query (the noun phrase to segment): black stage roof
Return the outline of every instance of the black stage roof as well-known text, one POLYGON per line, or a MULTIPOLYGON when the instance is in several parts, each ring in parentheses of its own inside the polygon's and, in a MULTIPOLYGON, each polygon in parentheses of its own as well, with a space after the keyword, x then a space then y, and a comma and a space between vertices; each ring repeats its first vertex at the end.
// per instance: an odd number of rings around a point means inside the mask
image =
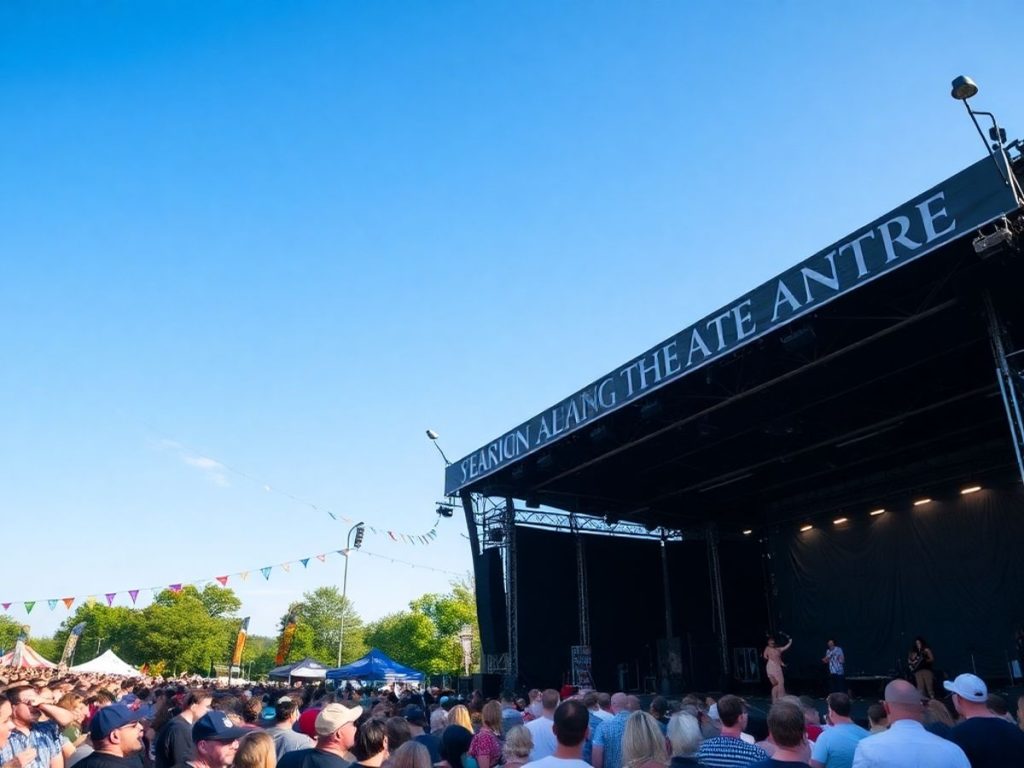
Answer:
POLYGON ((1003 245, 978 254, 972 242, 1019 208, 1016 200, 988 157, 755 290, 448 468, 447 493, 477 493, 676 530, 716 520, 724 533, 827 514, 838 515, 908 502, 919 495, 956 494, 963 484, 999 485, 1021 482, 1001 392, 989 332, 991 317, 998 317, 1012 350, 1012 337, 1024 341, 1024 264, 1016 251, 1003 245))

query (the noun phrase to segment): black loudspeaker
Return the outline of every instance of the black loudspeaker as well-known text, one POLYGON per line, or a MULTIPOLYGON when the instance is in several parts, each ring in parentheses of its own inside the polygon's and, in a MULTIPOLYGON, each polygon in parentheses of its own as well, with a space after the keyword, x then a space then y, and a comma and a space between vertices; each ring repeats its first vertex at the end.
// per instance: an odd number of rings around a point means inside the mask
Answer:
POLYGON ((501 674, 486 674, 478 673, 473 675, 472 680, 473 688, 480 691, 485 699, 495 699, 499 697, 503 679, 501 674))
POLYGON ((493 548, 484 551, 475 561, 477 612, 482 650, 484 654, 498 654, 507 652, 508 648, 506 601, 501 555, 499 549, 493 548))

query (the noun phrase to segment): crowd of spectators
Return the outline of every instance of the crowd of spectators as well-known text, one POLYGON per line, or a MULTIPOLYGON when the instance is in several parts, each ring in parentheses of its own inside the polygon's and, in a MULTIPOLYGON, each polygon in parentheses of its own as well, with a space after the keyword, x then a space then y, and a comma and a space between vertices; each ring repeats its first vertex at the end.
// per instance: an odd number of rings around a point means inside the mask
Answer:
POLYGON ((950 768, 1024 765, 1024 723, 1015 723, 1004 699, 989 694, 982 680, 967 673, 945 684, 947 699, 926 699, 911 682, 895 679, 886 687, 883 701, 868 707, 864 722, 854 721, 850 696, 834 691, 823 703, 787 694, 772 702, 768 713, 753 717, 747 702, 733 694, 715 698, 692 694, 672 703, 657 695, 643 705, 639 696, 588 691, 562 699, 566 692, 533 690, 520 699, 508 691, 489 701, 477 692, 465 699, 439 689, 366 692, 354 689, 330 690, 323 685, 221 685, 209 682, 0 670, 0 768, 389 768, 663 768, 756 766, 760 768, 872 768, 876 766, 950 768))

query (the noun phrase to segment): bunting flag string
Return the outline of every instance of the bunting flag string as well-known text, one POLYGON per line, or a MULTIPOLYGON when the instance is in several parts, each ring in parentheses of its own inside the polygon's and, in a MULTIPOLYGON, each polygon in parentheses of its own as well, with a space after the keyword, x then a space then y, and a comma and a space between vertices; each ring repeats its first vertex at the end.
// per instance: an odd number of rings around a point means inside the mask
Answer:
MULTIPOLYGON (((200 461, 207 465, 216 467, 218 471, 226 472, 246 480, 260 487, 264 492, 279 495, 319 513, 325 513, 333 520, 350 525, 355 524, 357 520, 294 494, 271 485, 264 480, 196 450, 165 434, 161 433, 167 446, 181 452, 183 458, 191 462, 200 461)), ((433 528, 424 534, 409 534, 372 526, 365 526, 368 531, 383 538, 388 541, 413 545, 417 539, 422 544, 426 544, 436 538, 437 521, 442 519, 439 513, 433 528)))
MULTIPOLYGON (((264 566, 257 569, 265 580, 269 580, 275 568, 290 574, 293 565, 300 564, 306 569, 313 558, 321 563, 326 563, 328 555, 346 557, 353 552, 418 569, 459 577, 465 575, 459 573, 416 563, 360 549, 338 549, 271 565, 264 566)), ((147 589, 154 597, 166 589, 173 593, 180 594, 186 586, 212 585, 216 583, 225 588, 232 577, 236 576, 242 581, 247 581, 252 570, 246 570, 197 580, 179 582, 167 585, 106 592, 102 593, 107 606, 113 606, 119 595, 127 595, 132 605, 136 605, 140 592, 147 589)), ((71 596, 60 598, 51 598, 44 600, 52 612, 60 602, 70 611, 74 603, 80 599, 89 606, 97 604, 97 595, 89 594, 81 597, 71 596)), ((3 611, 9 612, 12 606, 22 605, 27 615, 31 612, 39 600, 0 601, 3 611)))

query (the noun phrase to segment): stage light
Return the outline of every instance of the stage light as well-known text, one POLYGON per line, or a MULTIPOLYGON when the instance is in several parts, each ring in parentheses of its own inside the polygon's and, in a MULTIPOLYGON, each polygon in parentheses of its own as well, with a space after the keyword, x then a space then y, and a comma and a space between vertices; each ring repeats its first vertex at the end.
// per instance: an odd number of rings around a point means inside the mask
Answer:
POLYGON ((436 513, 439 517, 448 518, 453 517, 454 511, 453 507, 449 505, 441 504, 437 505, 436 513))
POLYGON ((753 533, 752 529, 746 529, 742 531, 742 535, 748 536, 752 534, 753 533))
POLYGON ((977 486, 972 486, 964 488, 960 491, 961 495, 967 495, 975 493, 983 489, 981 485, 975 485, 977 486))
POLYGON ((886 510, 883 508, 879 508, 870 512, 870 516, 878 516, 885 513, 886 510))
POLYGON ((813 525, 809 524, 806 524, 800 528, 800 532, 805 532, 809 531, 813 529, 813 525))
POLYGON ((921 498, 913 502, 913 506, 918 507, 916 506, 921 506, 932 502, 932 498, 921 498))
POLYGON ((952 81, 951 97, 963 103, 982 141, 993 160, 1001 177, 1013 193, 1016 200, 1019 204, 1024 196, 1024 192, 1012 171, 1007 172, 1010 162, 1004 146, 1005 140, 1005 131, 999 127, 994 114, 990 112, 974 110, 969 103, 969 99, 975 96, 978 92, 978 87, 970 77, 960 75, 952 81), (977 119, 978 115, 990 118, 992 125, 989 134, 991 144, 986 138, 977 119))
POLYGON ((848 522, 848 518, 844 517, 836 518, 833 522, 834 525, 840 525, 844 523, 848 522))

